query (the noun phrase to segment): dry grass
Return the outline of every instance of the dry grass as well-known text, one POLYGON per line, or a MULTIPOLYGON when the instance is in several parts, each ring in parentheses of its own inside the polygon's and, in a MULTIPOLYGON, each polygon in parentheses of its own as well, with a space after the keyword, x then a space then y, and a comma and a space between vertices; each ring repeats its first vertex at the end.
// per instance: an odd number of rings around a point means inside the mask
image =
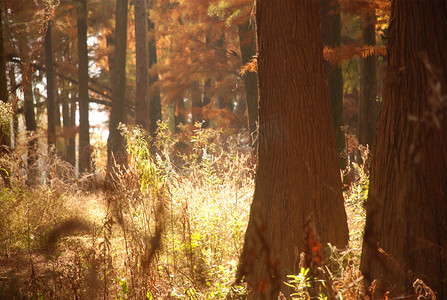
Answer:
MULTIPOLYGON (((237 298, 243 298, 244 288, 233 286, 238 260, 242 247, 254 186, 254 166, 251 154, 245 143, 248 137, 196 128, 173 138, 163 126, 156 144, 157 154, 151 151, 144 138, 144 134, 134 129, 123 129, 128 139, 131 162, 129 168, 121 172, 119 179, 113 184, 96 175, 90 175, 75 181, 66 174, 73 174, 73 170, 54 156, 38 163, 45 164, 46 180, 32 187, 27 186, 26 170, 18 167, 23 164, 20 153, 15 153, 15 158, 8 158, 15 175, 13 177, 14 188, 3 190, 0 196, 0 222, 3 229, 0 234, 0 298, 87 299, 224 299, 230 291, 237 298)), ((346 252, 333 251, 325 259, 338 267, 331 277, 334 287, 344 295, 344 299, 361 298, 358 268, 364 217, 362 202, 365 196, 366 174, 359 172, 359 179, 345 195, 351 238, 350 248, 346 252)))

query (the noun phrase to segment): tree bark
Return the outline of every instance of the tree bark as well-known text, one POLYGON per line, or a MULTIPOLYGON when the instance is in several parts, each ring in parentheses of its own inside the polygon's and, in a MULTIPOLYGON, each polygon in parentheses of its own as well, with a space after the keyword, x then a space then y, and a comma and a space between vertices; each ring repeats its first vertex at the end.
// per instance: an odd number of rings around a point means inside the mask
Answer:
POLYGON ((126 59, 127 37, 127 24, 128 0, 116 0, 116 20, 115 37, 114 41, 115 47, 113 58, 112 81, 112 106, 110 119, 108 143, 108 160, 107 175, 114 177, 116 174, 116 166, 127 166, 127 161, 125 140, 118 128, 118 124, 126 122, 125 98, 126 78, 126 59))
POLYGON ((147 131, 150 132, 149 109, 148 97, 149 79, 149 66, 148 61, 149 57, 148 46, 148 18, 146 4, 146 0, 134 0, 135 29, 136 73, 136 83, 135 116, 135 123, 147 131))
POLYGON ((51 21, 49 21, 44 39, 45 53, 46 76, 47 84, 47 120, 48 124, 47 135, 48 149, 50 152, 51 147, 55 145, 56 131, 55 108, 55 84, 53 68, 53 55, 52 46, 51 21))
POLYGON ((391 21, 387 35, 387 71, 380 117, 371 168, 370 188, 367 203, 367 213, 361 265, 361 269, 368 283, 377 278, 385 289, 393 291, 387 297, 412 293, 412 284, 416 278, 421 279, 437 293, 437 299, 445 299, 447 295, 447 261, 445 256, 447 247, 447 124, 445 100, 447 91, 447 2, 438 0, 416 1, 396 0, 392 2, 391 21), (424 58, 427 63, 424 67, 424 58))
MULTIPOLYGON (((366 145, 373 146, 377 124, 378 111, 377 98, 377 85, 376 70, 377 58, 374 54, 361 59, 360 64, 360 95, 359 104, 358 127, 358 139, 360 144, 366 145)), ((376 44, 375 35, 375 19, 376 21, 375 10, 366 12, 362 22, 364 27, 362 31, 363 35, 362 39, 365 45, 373 46, 376 44)))
POLYGON ((343 202, 340 174, 336 148, 334 131, 332 126, 327 83, 324 76, 323 58, 320 27, 320 19, 318 2, 311 0, 298 1, 292 0, 277 1, 257 0, 256 5, 257 38, 259 50, 258 61, 259 95, 259 136, 258 161, 253 202, 238 274, 241 279, 243 275, 254 292, 250 297, 254 299, 276 299, 279 291, 287 288, 282 282, 287 280, 286 275, 298 273, 299 254, 305 249, 303 228, 306 219, 312 214, 316 225, 316 231, 324 245, 329 242, 338 247, 345 247, 348 240, 348 231, 343 202))
POLYGON ((90 139, 89 116, 89 89, 88 84, 89 80, 88 61, 87 29, 87 5, 86 0, 78 0, 77 13, 78 45, 78 58, 79 62, 78 69, 78 83, 79 81, 78 90, 79 112, 80 117, 79 122, 80 127, 79 134, 79 149, 78 153, 79 169, 80 174, 91 171, 91 158, 90 139))
MULTIPOLYGON (((245 96, 247 111, 248 127, 254 152, 256 152, 257 148, 258 100, 258 87, 257 74, 253 72, 248 72, 243 76, 245 92, 245 96)), ((239 41, 240 43, 241 59, 242 65, 247 64, 256 54, 256 40, 255 36, 254 21, 252 25, 249 20, 245 23, 241 24, 238 28, 239 41)))
MULTIPOLYGON (((336 138, 337 152, 339 156, 340 169, 345 169, 347 160, 344 151, 346 147, 345 136, 343 128, 344 124, 343 111, 343 81, 342 70, 340 66, 332 65, 326 60, 324 63, 326 77, 328 82, 330 102, 333 124, 336 138)), ((340 7, 338 1, 330 0, 320 0, 321 27, 322 33, 322 41, 323 45, 327 45, 331 48, 335 48, 340 46, 341 21, 340 14, 340 7)))

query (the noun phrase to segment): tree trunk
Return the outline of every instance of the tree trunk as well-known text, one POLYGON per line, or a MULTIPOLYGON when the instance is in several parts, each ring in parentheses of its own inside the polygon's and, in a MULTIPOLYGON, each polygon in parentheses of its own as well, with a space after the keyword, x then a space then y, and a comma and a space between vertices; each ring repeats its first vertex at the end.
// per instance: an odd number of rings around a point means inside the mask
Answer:
POLYGON ((90 139, 89 116, 89 95, 88 84, 89 80, 88 63, 87 27, 87 7, 86 0, 78 0, 77 13, 78 45, 78 58, 79 62, 78 71, 78 79, 79 83, 78 88, 79 114, 80 117, 79 122, 80 127, 79 136, 79 172, 80 174, 91 171, 91 158, 90 139))
POLYGON ((116 166, 127 166, 127 161, 125 140, 118 128, 119 123, 125 123, 126 119, 125 102, 126 74, 126 59, 127 37, 127 22, 128 0, 116 0, 116 20, 115 37, 114 41, 115 47, 113 58, 112 89, 112 106, 109 126, 108 149, 108 163, 107 172, 108 176, 115 176, 116 166))
POLYGON ((245 278, 254 291, 252 298, 276 299, 279 290, 287 290, 282 282, 287 280, 286 275, 298 273, 299 254, 305 249, 303 228, 306 219, 312 215, 316 225, 316 231, 324 245, 329 242, 338 247, 345 247, 348 240, 348 231, 343 202, 342 191, 334 131, 332 126, 327 83, 324 76, 322 46, 320 38, 320 19, 318 2, 311 0, 300 1, 290 0, 277 1, 257 0, 256 5, 257 37, 259 50, 258 61, 259 89, 259 134, 258 163, 256 175, 254 196, 238 275, 245 278))
POLYGON ((45 52, 46 77, 47 83, 47 120, 48 124, 47 135, 48 149, 50 152, 51 147, 55 145, 56 130, 55 109, 55 84, 53 66, 53 59, 51 27, 51 21, 49 21, 44 40, 45 52))
MULTIPOLYGON (((28 165, 27 184, 31 186, 36 184, 38 180, 39 175, 37 163, 37 153, 38 141, 35 136, 37 132, 37 126, 35 113, 34 108, 34 100, 31 79, 29 78, 22 81, 24 94, 24 103, 25 101, 24 110, 25 122, 27 133, 29 137, 27 161, 28 165)), ((23 69, 22 77, 25 78, 23 75, 26 72, 23 69)))
MULTIPOLYGON (((76 166, 76 135, 74 134, 69 137, 67 153, 68 157, 68 162, 69 162, 74 166, 76 166)), ((76 126, 76 99, 75 95, 74 97, 72 92, 69 93, 70 106, 70 110, 69 127, 71 128, 75 128, 76 126)))
MULTIPOLYGON (((6 103, 8 102, 8 95, 9 97, 7 82, 6 64, 4 47, 2 17, 2 10, 0 6, 0 101, 6 103)), ((10 148, 11 144, 10 141, 9 126, 3 119, 0 123, 0 156, 9 153, 10 148)), ((11 187, 9 176, 9 172, 6 170, 5 166, 1 165, 0 168, 0 175, 4 182, 6 187, 11 187)))
MULTIPOLYGON (((378 111, 377 98, 377 89, 376 68, 377 58, 374 54, 361 59, 360 64, 360 95, 359 104, 358 127, 358 139, 360 144, 373 146, 377 124, 378 111)), ((363 20, 363 43, 370 46, 374 46, 376 44, 375 37, 375 24, 376 18, 374 9, 365 13, 363 20)))
POLYGON ((182 124, 184 125, 186 124, 185 115, 185 109, 184 100, 182 96, 176 99, 174 105, 175 105, 174 110, 174 117, 175 131, 176 133, 179 132, 179 128, 178 126, 182 124))
POLYGON ((136 125, 140 125, 144 129, 149 132, 150 130, 149 114, 148 91, 149 84, 148 43, 148 26, 147 24, 148 20, 146 4, 146 0, 134 0, 135 29, 136 73, 135 121, 136 125))
MULTIPOLYGON (((324 61, 325 72, 328 83, 331 110, 336 139, 337 151, 339 158, 340 168, 345 169, 347 160, 344 151, 346 147, 345 136, 343 128, 344 124, 343 113, 343 81, 342 70, 340 66, 331 65, 328 61, 324 61)), ((339 47, 340 45, 341 20, 339 2, 332 0, 320 0, 321 27, 322 33, 322 43, 332 48, 339 47)))
MULTIPOLYGON (((243 76, 245 91, 245 95, 247 111, 248 127, 251 139, 251 143, 255 152, 257 148, 258 104, 258 89, 257 74, 253 72, 248 72, 243 76)), ((256 42, 254 26, 249 20, 247 22, 242 24, 238 27, 238 31, 240 46, 242 65, 247 64, 256 54, 256 42)))
POLYGON ((437 293, 437 299, 445 299, 447 295, 447 261, 445 256, 447 247, 447 124, 445 100, 447 91, 447 2, 438 0, 417 1, 395 0, 392 4, 387 49, 387 72, 382 105, 371 168, 370 187, 367 204, 367 215, 361 265, 361 269, 368 282, 379 277, 385 290, 393 289, 388 297, 412 293, 412 284, 416 278, 421 279, 437 293))
MULTIPOLYGON (((157 133, 158 127, 157 122, 162 120, 162 111, 161 102, 160 91, 157 85, 159 78, 158 74, 153 72, 149 76, 149 93, 150 127, 150 133, 153 139, 155 138, 157 133)), ((157 62, 157 54, 155 34, 155 27, 153 22, 148 17, 148 25, 149 37, 148 41, 149 63, 150 70, 157 62)), ((152 1, 151 0, 150 4, 152 8, 152 1)))

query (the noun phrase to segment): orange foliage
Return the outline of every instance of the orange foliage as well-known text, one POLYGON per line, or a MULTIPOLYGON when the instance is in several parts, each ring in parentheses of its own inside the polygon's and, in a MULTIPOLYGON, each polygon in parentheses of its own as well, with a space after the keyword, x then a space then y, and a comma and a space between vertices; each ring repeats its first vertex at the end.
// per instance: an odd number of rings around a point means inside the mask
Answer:
POLYGON ((327 46, 324 47, 323 53, 324 57, 327 61, 333 65, 340 65, 343 61, 351 59, 355 57, 359 57, 363 58, 374 55, 379 56, 379 55, 384 56, 386 55, 386 45, 380 45, 372 46, 366 45, 359 43, 352 43, 352 44, 335 48, 330 48, 327 46))

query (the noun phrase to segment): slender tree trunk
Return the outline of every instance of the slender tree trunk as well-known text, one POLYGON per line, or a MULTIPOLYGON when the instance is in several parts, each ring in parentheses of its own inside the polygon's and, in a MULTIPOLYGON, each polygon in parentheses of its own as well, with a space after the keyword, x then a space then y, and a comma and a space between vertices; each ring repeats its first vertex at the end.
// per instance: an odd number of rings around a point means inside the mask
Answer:
MULTIPOLYGON (((343 113, 343 79, 341 67, 332 65, 327 61, 324 62, 326 76, 328 83, 333 125, 335 131, 337 150, 339 157, 340 168, 343 169, 346 167, 346 155, 344 151, 346 147, 345 136, 343 128, 344 124, 343 113)), ((322 33, 322 43, 332 48, 339 47, 340 45, 341 19, 340 16, 340 9, 338 1, 330 0, 320 0, 321 27, 322 33)))
MULTIPOLYGON (((438 0, 416 1, 394 0, 391 5, 391 21, 387 35, 387 71, 382 104, 371 167, 370 187, 367 203, 367 214, 362 255, 361 268, 366 280, 370 282, 379 278, 383 289, 392 291, 387 296, 391 299, 397 296, 412 294, 414 279, 421 279, 437 293, 437 299, 447 299, 447 260, 445 256, 447 245, 447 124, 445 100, 447 93, 447 13, 447 2, 438 0)), ((376 297, 384 297, 376 290, 376 297)))
POLYGON ((149 78, 149 67, 148 60, 149 56, 148 47, 148 18, 146 4, 146 0, 134 0, 135 22, 135 33, 136 55, 136 88, 135 111, 135 122, 148 132, 150 131, 149 108, 148 98, 149 78))
MULTIPOLYGON (((149 105, 150 115, 150 133, 153 139, 155 138, 157 133, 158 127, 157 122, 162 120, 162 109, 161 102, 160 91, 157 84, 159 79, 158 74, 152 71, 149 77, 149 83, 150 89, 149 93, 150 97, 149 105)), ((155 34, 155 27, 153 22, 148 18, 148 25, 149 37, 148 41, 149 61, 149 68, 151 69, 157 62, 157 54, 155 34)), ((152 8, 152 0, 151 0, 150 4, 152 8)))
MULTIPOLYGON (((68 159, 67 161, 71 163, 74 166, 76 166, 76 134, 72 134, 74 135, 70 135, 70 137, 68 141, 68 149, 67 151, 68 159)), ((68 126, 71 128, 75 128, 76 126, 76 98, 73 94, 73 93, 70 88, 69 98, 70 102, 70 113, 69 122, 68 126)))
POLYGON ((185 108, 184 101, 183 97, 178 97, 175 101, 174 115, 175 131, 175 132, 179 132, 179 128, 178 126, 182 124, 185 125, 186 122, 185 117, 185 108))
POLYGON ((55 109, 55 83, 53 67, 53 59, 52 42, 51 25, 49 22, 46 32, 44 41, 45 49, 46 81, 47 79, 47 120, 48 124, 47 135, 48 149, 50 152, 51 147, 55 145, 56 130, 55 109))
MULTIPOLYGON (((365 145, 373 146, 377 124, 378 111, 377 98, 377 87, 376 70, 377 58, 374 54, 365 58, 362 58, 360 62, 360 95, 359 104, 358 127, 358 135, 359 143, 365 145)), ((376 18, 374 10, 364 13, 366 14, 363 19, 363 43, 370 46, 374 46, 376 44, 375 35, 375 24, 376 18)))
POLYGON ((288 288, 282 283, 287 280, 286 275, 298 273, 299 255, 306 247, 303 241, 305 234, 304 228, 306 219, 312 215, 316 225, 316 232, 324 245, 329 242, 338 247, 345 247, 348 240, 348 232, 343 200, 334 131, 332 125, 328 89, 324 74, 323 58, 320 27, 320 19, 318 2, 311 0, 298 1, 292 0, 273 1, 256 0, 257 37, 259 50, 258 61, 259 91, 259 135, 258 164, 256 173, 254 197, 238 274, 239 279, 243 277, 253 289, 252 299, 276 299, 279 291, 288 288))
MULTIPOLYGON (((29 78, 22 81, 24 94, 24 100, 25 104, 24 109, 25 122, 27 133, 29 139, 28 144, 28 148, 27 163, 28 165, 27 184, 31 186, 36 184, 39 176, 38 168, 37 163, 37 153, 38 141, 35 136, 37 132, 37 128, 36 117, 34 109, 34 100, 31 80, 29 78)), ((22 74, 26 73, 24 69, 22 74)), ((21 77, 25 78, 24 76, 21 77)))
MULTIPOLYGON (((7 104, 9 94, 8 90, 7 81, 6 64, 4 47, 2 17, 3 12, 0 6, 0 101, 7 104)), ((11 144, 8 124, 3 120, 0 123, 0 156, 4 155, 9 153, 11 144)), ((11 187, 9 176, 9 173, 6 168, 3 164, 0 168, 0 175, 4 182, 6 187, 11 187)))
POLYGON ((88 63, 87 27, 87 7, 86 0, 78 0, 77 13, 78 45, 78 58, 79 62, 78 71, 78 79, 79 83, 78 88, 79 113, 80 117, 79 123, 80 127, 79 136, 79 172, 80 174, 91 171, 91 154, 90 143, 89 108, 89 97, 88 84, 89 80, 88 63))
MULTIPOLYGON (((245 98, 247 110, 248 126, 253 147, 256 153, 257 147, 258 106, 258 89, 257 74, 253 72, 249 72, 243 76, 245 92, 245 98)), ((238 27, 239 41, 240 45, 242 65, 247 64, 256 54, 256 40, 255 36, 254 23, 247 22, 242 24, 238 27)))
POLYGON ((191 101, 192 119, 192 123, 194 126, 197 122, 201 122, 203 121, 202 112, 202 94, 199 83, 195 81, 192 86, 191 93, 191 101))
POLYGON ((127 166, 126 146, 125 140, 118 128, 118 124, 126 122, 125 98, 126 80, 126 59, 127 37, 127 20, 128 4, 127 0, 117 0, 116 5, 116 17, 115 40, 114 39, 115 47, 113 58, 112 89, 112 107, 110 119, 108 143, 108 161, 107 174, 113 177, 115 174, 116 166, 127 166))

